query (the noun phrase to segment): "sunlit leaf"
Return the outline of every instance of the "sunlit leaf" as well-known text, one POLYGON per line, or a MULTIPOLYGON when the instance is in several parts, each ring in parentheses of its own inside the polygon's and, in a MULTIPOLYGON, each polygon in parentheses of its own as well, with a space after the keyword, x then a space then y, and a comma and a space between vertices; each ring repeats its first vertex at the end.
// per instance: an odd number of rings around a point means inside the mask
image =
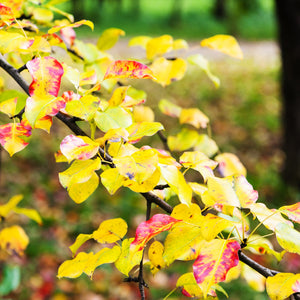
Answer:
POLYGON ((217 283, 225 280, 228 270, 237 265, 239 261, 238 256, 238 251, 240 248, 239 242, 232 240, 220 240, 215 239, 209 242, 203 242, 203 246, 200 252, 198 257, 193 265, 193 272, 197 283, 201 285, 203 291, 204 297, 207 295, 213 285, 217 283))
POLYGON ((233 185, 226 179, 214 177, 209 177, 207 181, 207 185, 208 189, 202 196, 202 200, 205 205, 208 206, 222 207, 224 205, 232 206, 236 207, 240 207, 240 202, 233 188, 233 185))
POLYGON ((151 69, 147 66, 141 63, 136 61, 126 60, 118 60, 113 62, 113 63, 109 65, 104 76, 103 80, 114 78, 126 78, 147 79, 145 78, 155 79, 155 77, 151 69))
POLYGON ((20 151, 24 149, 28 144, 28 142, 24 140, 25 137, 29 137, 31 134, 31 128, 26 127, 22 122, 20 123, 9 123, 4 125, 0 125, 0 143, 4 149, 8 152, 10 156, 14 155, 15 153, 20 151))
POLYGON ((179 106, 165 99, 161 99, 158 105, 158 106, 162 113, 169 116, 174 117, 179 117, 181 113, 182 108, 179 106))
POLYGON ((98 143, 95 142, 88 137, 84 136, 67 135, 62 141, 60 145, 60 149, 63 155, 67 158, 69 162, 75 159, 82 160, 87 160, 93 157, 97 154, 99 147, 98 143))
POLYGON ((47 24, 51 22, 54 16, 52 11, 48 9, 40 7, 38 7, 33 9, 33 19, 37 21, 38 23, 43 24, 47 24))
POLYGON ((205 134, 200 134, 198 137, 197 141, 196 139, 196 143, 194 146, 194 150, 200 151, 207 155, 209 157, 210 157, 216 154, 218 151, 219 150, 217 145, 216 142, 207 135, 205 134))
POLYGON ((158 122, 144 122, 140 123, 135 123, 128 127, 127 130, 129 134, 128 140, 130 143, 134 143, 139 141, 142 137, 147 136, 151 136, 158 132, 159 130, 163 130, 164 128, 162 124, 158 122))
POLYGON ((169 147, 171 151, 184 151, 189 149, 195 146, 196 145, 199 138, 199 135, 197 131, 184 128, 175 136, 168 136, 167 142, 169 147))
POLYGON ((173 41, 173 50, 186 49, 190 48, 189 47, 187 42, 185 41, 187 40, 181 39, 177 39, 173 41))
POLYGON ((163 177, 169 185, 172 190, 177 194, 181 203, 189 205, 191 204, 192 192, 192 191, 191 187, 187 184, 185 179, 183 175, 178 169, 176 166, 170 165, 163 165, 159 167, 161 168, 160 169, 163 177))
POLYGON ((113 243, 123 238, 127 232, 127 228, 128 228, 127 224, 124 220, 120 218, 115 218, 117 219, 112 219, 104 221, 100 224, 99 228, 93 232, 92 237, 97 241, 100 243, 113 243))
POLYGON ((74 29, 70 27, 60 28, 60 34, 63 40, 67 46, 71 48, 72 47, 74 46, 76 37, 76 34, 74 29))
POLYGON ((292 205, 284 206, 283 206, 279 208, 279 211, 285 215, 291 220, 294 222, 300 223, 300 202, 298 202, 292 205))
POLYGON ((99 183, 99 179, 97 175, 94 171, 100 169, 101 165, 101 160, 98 158, 91 160, 78 160, 74 161, 72 165, 68 169, 63 172, 59 173, 59 180, 63 187, 67 188, 70 196, 76 203, 80 203, 86 200, 94 191, 97 187, 99 183))
POLYGON ((69 248, 71 251, 73 256, 75 255, 77 251, 82 245, 83 244, 87 241, 92 238, 92 234, 79 234, 76 239, 75 241, 69 248))
POLYGON ((104 51, 105 51, 111 48, 115 45, 118 40, 120 36, 124 36, 125 34, 126 33, 122 30, 117 28, 111 28, 104 30, 97 42, 97 46, 99 50, 104 51))
POLYGON ((3 27, 4 25, 8 25, 12 22, 13 22, 15 18, 13 12, 11 8, 1 3, 0 4, 0 19, 1 17, 0 23, 0 27, 3 27))
POLYGON ((48 32, 49 34, 57 32, 64 28, 68 27, 75 28, 76 28, 82 25, 86 25, 90 27, 93 31, 94 27, 94 24, 90 21, 86 20, 82 20, 71 24, 66 24, 55 26, 48 30, 48 32))
POLYGON ((249 207, 251 212, 254 216, 258 218, 259 221, 263 223, 264 226, 270 230, 274 231, 278 224, 282 223, 286 224, 293 228, 293 224, 289 221, 282 217, 282 216, 279 210, 273 209, 268 209, 265 204, 261 203, 254 203, 249 207))
POLYGON ((267 293, 271 300, 282 300, 286 299, 294 293, 296 292, 300 292, 300 288, 296 285, 300 280, 300 274, 284 273, 280 273, 273 276, 271 276, 267 278, 266 283, 266 287, 267 293))
POLYGON ((148 252, 148 256, 151 263, 151 266, 150 266, 152 274, 155 274, 160 270, 165 267, 165 262, 162 255, 164 250, 164 246, 158 241, 154 241, 149 248, 148 252))
POLYGON ((247 175, 246 169, 240 161, 238 157, 235 155, 231 153, 223 153, 216 156, 215 159, 219 164, 218 169, 220 173, 223 177, 225 177, 233 175, 237 175, 237 174, 245 176, 247 175))
POLYGON ((91 95, 87 95, 77 99, 73 99, 73 100, 66 103, 65 111, 70 115, 84 120, 89 121, 93 118, 96 112, 99 107, 100 100, 96 97, 91 95))
POLYGON ((12 209, 15 213, 22 214, 35 221, 36 222, 40 225, 42 224, 42 220, 39 214, 35 209, 23 208, 16 207, 12 209))
POLYGON ((138 36, 131 38, 129 41, 128 46, 140 46, 145 49, 146 49, 147 44, 152 38, 148 36, 138 36))
POLYGON ((20 53, 26 53, 31 52, 28 50, 33 43, 34 41, 33 39, 29 39, 20 33, 1 30, 0 33, 0 52, 3 54, 10 53, 16 51, 20 53))
POLYGON ((124 176, 120 175, 118 170, 116 169, 108 169, 102 172, 100 176, 101 177, 101 181, 104 186, 108 191, 112 196, 123 184, 125 179, 124 180, 124 176))
POLYGON ((192 272, 184 274, 178 278, 176 285, 176 287, 179 287, 184 295, 188 297, 203 297, 203 295, 202 291, 200 287, 197 283, 193 273, 192 272))
POLYGON ((35 93, 32 97, 28 97, 26 103, 25 111, 25 115, 31 126, 35 126, 37 121, 45 117, 46 116, 54 116, 61 110, 65 108, 66 103, 64 98, 52 96, 51 94, 35 95, 35 93))
POLYGON ((139 251, 139 250, 143 249, 148 241, 155 236, 160 233, 171 229, 173 225, 179 222, 181 222, 167 215, 163 214, 155 214, 150 220, 140 223, 137 228, 135 238, 130 247, 134 250, 133 252, 139 251))
MULTIPOLYGON (((135 123, 139 123, 148 122, 154 124, 154 122, 155 116, 153 111, 150 107, 146 106, 135 106, 133 109, 133 119, 135 123)), ((153 126, 149 127, 152 128, 152 127, 153 126)))
POLYGON ((60 87, 61 82, 61 78, 64 72, 62 65, 53 57, 48 56, 46 57, 39 57, 32 60, 26 63, 27 68, 32 77, 33 80, 29 87, 29 92, 32 97, 34 95, 40 97, 49 94, 53 96, 57 97, 60 87))
POLYGON ((190 108, 188 109, 182 109, 179 118, 180 124, 190 124, 194 126, 196 128, 206 128, 209 121, 208 117, 202 112, 199 109, 195 108, 190 108))
POLYGON ((115 265, 118 270, 123 274, 127 276, 129 275, 129 273, 133 267, 139 264, 142 258, 143 253, 143 249, 140 250, 135 252, 130 251, 130 246, 134 239, 135 238, 130 238, 132 239, 126 239, 122 241, 122 245, 120 257, 115 261, 115 265))
POLYGON ((23 195, 16 195, 11 198, 10 199, 6 204, 0 205, 0 216, 4 218, 6 218, 9 213, 14 209, 23 198, 23 195))
POLYGON ((243 59, 243 53, 238 43, 235 38, 229 35, 216 35, 209 38, 205 39, 201 41, 201 46, 203 47, 207 47, 212 49, 217 50, 231 56, 239 59, 243 59))
POLYGON ((91 278, 95 269, 99 266, 106 263, 112 263, 116 261, 120 255, 121 251, 119 246, 114 246, 112 249, 108 248, 101 249, 100 251, 95 254, 92 252, 88 253, 80 252, 74 259, 66 261, 59 266, 57 277, 59 278, 66 277, 71 278, 75 278, 79 277, 82 273, 86 273, 91 278))
POLYGON ((127 94, 127 90, 130 88, 127 86, 123 86, 116 88, 113 93, 113 94, 108 103, 109 103, 109 106, 113 107, 118 106, 124 101, 127 94))
POLYGON ((98 128, 104 132, 106 132, 110 129, 125 128, 131 125, 132 123, 132 118, 131 114, 127 112, 127 111, 120 107, 110 107, 103 112, 98 111, 95 113, 95 117, 94 119, 98 128))
POLYGON ((151 68, 156 78, 156 81, 165 87, 175 81, 182 79, 186 71, 187 67, 187 65, 184 59, 180 58, 176 58, 175 60, 168 60, 163 57, 159 57, 161 58, 158 58, 152 63, 151 68))
POLYGON ((160 56, 172 50, 173 48, 173 38, 169 35, 164 35, 159 37, 150 39, 147 43, 146 46, 146 54, 148 59, 152 59, 158 56, 160 56))
POLYGON ((16 97, 0 102, 0 112, 7 114, 10 117, 14 116, 16 112, 17 102, 18 97, 16 97))
POLYGON ((242 269, 241 273, 243 277, 246 281, 248 285, 256 291, 261 292, 262 292, 265 290, 266 278, 259 273, 258 272, 247 265, 243 263, 242 264, 242 269))
POLYGON ((8 227, 5 228, 0 231, 0 248, 7 251, 11 254, 17 253, 20 257, 24 254, 24 250, 25 250, 29 242, 29 239, 22 227, 15 225, 14 226, 8 227))
POLYGON ((275 230, 276 236, 278 242, 281 247, 289 252, 294 253, 296 253, 300 255, 300 232, 292 228, 288 224, 282 223, 278 223, 276 226, 275 230))

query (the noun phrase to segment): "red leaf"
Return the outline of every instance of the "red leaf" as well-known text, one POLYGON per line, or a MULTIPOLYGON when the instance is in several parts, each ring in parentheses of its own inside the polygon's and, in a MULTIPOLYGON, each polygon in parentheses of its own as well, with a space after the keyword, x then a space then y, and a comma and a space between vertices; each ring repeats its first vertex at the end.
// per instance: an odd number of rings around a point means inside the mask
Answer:
POLYGON ((150 78, 154 79, 155 78, 153 73, 149 67, 143 64, 136 61, 122 60, 117 60, 109 65, 106 72, 104 77, 103 80, 114 78, 135 78, 139 79, 150 78))
POLYGON ((60 87, 61 82, 61 78, 64 72, 62 65, 54 58, 49 56, 47 57, 36 58, 26 63, 26 65, 33 79, 32 83, 31 83, 29 88, 29 92, 31 96, 36 95, 43 95, 50 94, 57 97, 60 87))
POLYGON ((6 6, 1 3, 0 4, 0 18, 3 20, 0 20, 0 27, 2 27, 7 24, 11 23, 14 19, 14 16, 11 8, 6 6))
POLYGON ((164 214, 155 214, 150 220, 140 223, 136 231, 135 239, 134 240, 131 244, 131 246, 134 246, 139 247, 135 250, 138 251, 144 248, 145 244, 153 237, 161 232, 169 230, 173 227, 174 224, 181 221, 164 214))
POLYGON ((227 272, 233 267, 237 265, 239 261, 238 254, 238 250, 240 249, 240 245, 237 241, 231 240, 215 240, 217 239, 205 243, 199 253, 199 255, 193 265, 193 270, 194 276, 198 284, 200 284, 205 297, 210 290, 212 285, 225 280, 227 272))

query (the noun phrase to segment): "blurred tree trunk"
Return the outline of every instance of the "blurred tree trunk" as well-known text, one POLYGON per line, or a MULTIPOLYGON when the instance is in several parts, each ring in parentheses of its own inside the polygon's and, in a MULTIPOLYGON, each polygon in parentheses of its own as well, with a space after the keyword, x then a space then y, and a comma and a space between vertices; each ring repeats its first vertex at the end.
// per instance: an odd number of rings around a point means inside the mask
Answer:
POLYGON ((215 3, 213 10, 213 15, 216 19, 221 21, 226 19, 226 0, 216 0, 215 3))
POLYGON ((182 14, 181 15, 183 0, 173 0, 173 4, 169 19, 169 24, 174 27, 179 26, 181 22, 182 14))
POLYGON ((283 124, 284 134, 283 149, 286 155, 283 173, 283 178, 285 182, 298 188, 300 188, 300 0, 275 0, 278 23, 279 38, 279 42, 281 50, 282 66, 282 86, 283 108, 283 124))
POLYGON ((72 14, 74 15, 75 21, 78 21, 84 19, 85 15, 84 6, 84 1, 80 0, 73 0, 71 1, 72 5, 72 14))

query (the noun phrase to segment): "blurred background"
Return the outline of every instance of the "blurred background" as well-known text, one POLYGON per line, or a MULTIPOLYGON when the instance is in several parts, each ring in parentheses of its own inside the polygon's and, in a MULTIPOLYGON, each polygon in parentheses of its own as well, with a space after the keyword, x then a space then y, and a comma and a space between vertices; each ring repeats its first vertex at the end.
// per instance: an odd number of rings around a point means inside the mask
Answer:
MULTIPOLYGON (((95 43, 105 28, 114 27, 123 29, 126 33, 111 52, 116 59, 134 57, 136 53, 141 53, 142 49, 127 48, 129 37, 140 35, 158 36, 167 33, 176 38, 186 39, 191 47, 187 53, 199 52, 209 59, 212 71, 222 80, 218 90, 201 70, 192 67, 183 80, 173 83, 165 89, 154 83, 137 83, 137 87, 146 89, 148 96, 146 103, 158 114, 157 104, 160 99, 165 98, 185 107, 199 107, 211 120, 213 137, 223 152, 236 153, 248 170, 248 180, 259 193, 259 201, 265 202, 270 208, 299 202, 299 174, 290 175, 292 179, 289 185, 288 176, 282 177, 286 155, 283 145, 286 140, 286 127, 282 125, 282 113, 285 103, 281 99, 281 62, 277 14, 273 0, 88 0, 73 0, 62 4, 61 8, 74 14, 75 20, 88 19, 96 23, 94 32, 82 27, 77 31, 80 39, 95 43), (246 57, 241 61, 200 48, 200 40, 215 34, 231 34, 237 38, 246 57)), ((138 299, 138 288, 135 284, 121 283, 124 277, 110 266, 105 265, 95 272, 93 282, 83 275, 77 280, 55 279, 57 268, 62 261, 72 257, 68 248, 79 233, 90 233, 98 227, 101 221, 114 217, 123 217, 133 229, 145 218, 145 204, 142 198, 129 190, 123 188, 113 198, 101 187, 86 201, 79 205, 73 202, 59 183, 57 173, 65 169, 66 165, 56 164, 52 153, 58 150, 61 139, 71 133, 56 120, 50 136, 40 131, 35 133, 30 144, 27 148, 10 159, 5 151, 1 151, 1 170, 0 193, 2 204, 15 194, 25 194, 21 206, 33 207, 39 211, 44 221, 43 227, 19 217, 7 221, 22 223, 30 238, 30 243, 24 258, 13 257, 14 261, 21 265, 21 285, 2 299, 67 300, 138 299)), ((162 299, 175 287, 177 278, 186 270, 186 264, 178 262, 168 271, 158 273, 155 277, 149 276, 145 279, 153 288, 148 299, 162 299)), ((221 285, 228 291, 231 299, 264 299, 268 299, 265 293, 260 291, 260 287, 251 288, 243 280, 221 285)), ((265 265, 291 272, 299 272, 300 262, 298 255, 284 257, 282 262, 275 264, 272 257, 252 256, 258 261, 265 265)), ((165 117, 159 117, 166 126, 166 135, 175 133, 177 125, 165 117)), ((88 242, 82 247, 83 251, 97 251, 97 245, 88 242)), ((183 299, 177 290, 169 299, 183 299)), ((160 144, 159 138, 145 142, 160 144)), ((296 171, 298 161, 294 159, 296 171)), ((134 230, 128 234, 134 236, 134 230)), ((220 294, 220 299, 226 298, 220 294)))

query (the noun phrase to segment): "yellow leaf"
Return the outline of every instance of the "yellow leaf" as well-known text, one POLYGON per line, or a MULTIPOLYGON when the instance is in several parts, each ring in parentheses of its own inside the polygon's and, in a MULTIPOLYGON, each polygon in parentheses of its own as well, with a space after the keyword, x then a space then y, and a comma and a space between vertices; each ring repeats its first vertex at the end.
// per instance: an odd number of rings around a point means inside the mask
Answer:
POLYGON ((185 40, 181 39, 176 39, 175 41, 174 39, 173 46, 173 50, 186 49, 190 48, 189 47, 188 44, 185 40))
POLYGON ((104 186, 108 191, 112 196, 123 184, 124 180, 125 180, 123 176, 118 173, 120 172, 116 169, 114 168, 112 169, 108 169, 103 172, 100 176, 101 177, 101 181, 104 186))
POLYGON ((122 30, 117 28, 111 28, 104 30, 102 34, 99 38, 97 42, 97 46, 99 50, 104 51, 105 51, 111 48, 115 45, 118 40, 120 36, 124 36, 125 34, 126 33, 122 30))
POLYGON ((182 108, 179 106, 165 99, 161 99, 158 105, 159 108, 163 114, 173 117, 179 117, 181 113, 182 108))
POLYGON ((253 269, 247 265, 243 263, 240 265, 242 266, 242 270, 241 273, 243 277, 246 281, 250 287, 259 292, 263 292, 265 289, 266 278, 253 269))
POLYGON ((150 122, 154 123, 155 116, 153 111, 150 107, 146 106, 135 106, 133 109, 133 119, 135 123, 150 122))
POLYGON ((52 11, 48 9, 44 8, 43 8, 38 7, 33 10, 33 17, 38 23, 42 24, 46 24, 52 21, 53 17, 54 16, 52 11))
POLYGON ((193 273, 192 272, 184 274, 177 279, 176 287, 182 288, 181 289, 184 294, 185 295, 189 297, 196 297, 201 299, 203 297, 203 293, 200 287, 197 283, 193 273))
POLYGON ((293 227, 293 224, 289 221, 282 217, 282 216, 279 210, 273 209, 268 209, 265 204, 261 203, 253 203, 253 204, 249 206, 251 212, 254 216, 258 218, 258 219, 264 226, 270 230, 275 231, 276 226, 281 223, 285 223, 291 227, 293 227))
POLYGON ((15 253, 21 256, 24 254, 24 250, 25 250, 29 242, 29 239, 27 235, 24 230, 20 226, 14 225, 15 226, 7 227, 5 228, 0 231, 0 248, 7 251, 11 254, 15 253))
POLYGON ((75 255, 77 251, 82 245, 83 244, 88 240, 92 238, 92 234, 79 234, 76 239, 75 241, 69 248, 71 251, 73 256, 75 255))
POLYGON ((120 218, 115 218, 117 219, 112 219, 104 221, 100 224, 99 228, 93 232, 92 237, 97 241, 100 243, 113 243, 123 238, 127 232, 127 228, 128 228, 127 224, 124 220, 120 218))
POLYGON ((294 253, 296 253, 300 255, 300 232, 292 228, 287 224, 283 223, 278 223, 275 229, 276 237, 278 242, 281 247, 289 252, 294 253))
POLYGON ((86 20, 82 20, 71 24, 66 24, 55 26, 48 30, 48 32, 49 34, 57 32, 64 28, 70 27, 72 28, 76 28, 82 25, 86 25, 90 27, 93 31, 94 27, 94 26, 93 22, 86 20))
POLYGON ((207 47, 212 49, 217 50, 231 56, 239 59, 243 59, 243 54, 241 49, 238 43, 235 38, 229 35, 215 35, 215 36, 205 39, 201 41, 201 46, 203 47, 207 47))
POLYGON ((271 300, 282 300, 286 299, 294 293, 296 292, 300 292, 300 289, 298 288, 300 279, 300 274, 284 273, 280 273, 273 276, 271 276, 267 278, 266 283, 266 287, 268 295, 269 296, 271 300))
POLYGON ((0 112, 7 114, 10 117, 14 116, 16 112, 17 102, 17 97, 0 102, 0 112))
POLYGON ((181 203, 189 205, 191 204, 192 192, 192 191, 191 187, 187 184, 185 179, 183 175, 178 169, 176 166, 170 165, 161 165, 160 168, 163 177, 167 182, 172 190, 177 194, 181 203))
POLYGON ((23 195, 16 195, 12 197, 6 204, 0 205, 0 216, 4 218, 14 209, 23 198, 23 195))
POLYGON ((194 150, 200 151, 207 155, 209 157, 210 157, 216 154, 218 151, 219 150, 217 145, 214 140, 211 139, 208 135, 204 134, 201 134, 197 137, 199 138, 195 141, 196 143, 194 146, 194 150))
POLYGON ((225 177, 233 175, 238 174, 245 176, 247 175, 247 173, 246 169, 237 156, 231 153, 223 153, 216 156, 215 159, 219 164, 218 169, 222 176, 225 177))
POLYGON ((148 252, 148 256, 151 263, 151 271, 153 275, 157 273, 160 270, 165 267, 165 262, 162 255, 164 250, 164 246, 158 241, 154 241, 150 246, 148 252))
POLYGON ((180 58, 178 58, 174 60, 168 60, 163 57, 159 57, 161 58, 158 58, 152 63, 151 68, 156 78, 156 81, 159 83, 164 87, 170 84, 175 81, 182 79, 186 71, 187 67, 187 65, 184 59, 180 58))
POLYGON ((33 220, 39 224, 40 225, 42 224, 42 220, 39 214, 35 209, 21 208, 16 207, 12 209, 15 213, 22 214, 33 220))
POLYGON ((152 38, 148 36, 136 36, 138 37, 134 37, 129 40, 128 46, 140 46, 145 49, 146 49, 147 44, 152 38))
POLYGON ((199 138, 199 135, 197 131, 184 128, 175 136, 168 136, 168 138, 167 142, 169 147, 171 151, 184 151, 189 149, 195 146, 196 145, 199 138))
POLYGON ((173 38, 169 35, 165 35, 155 38, 153 38, 147 42, 146 47, 146 54, 148 59, 152 59, 158 56, 160 56, 172 50, 173 46, 173 38))
POLYGON ((179 204, 175 206, 171 214, 172 217, 178 220, 182 220, 188 223, 191 223, 197 225, 201 225, 203 221, 203 217, 201 213, 200 207, 197 204, 193 203, 189 206, 185 204, 179 204))
POLYGON ((139 123, 135 123, 130 126, 125 130, 127 130, 129 134, 128 141, 131 143, 135 143, 139 141, 142 137, 147 136, 151 136, 153 135, 160 130, 164 130, 164 128, 162 124, 158 122, 145 122, 147 121, 139 123))
POLYGON ((191 108, 187 109, 182 109, 179 118, 180 124, 190 124, 194 126, 196 128, 206 128, 208 123, 209 123, 209 118, 197 108, 191 108))
POLYGON ((91 278, 95 269, 99 266, 106 263, 112 263, 116 261, 119 256, 121 251, 119 246, 114 246, 112 249, 106 248, 101 249, 98 253, 94 254, 93 252, 88 253, 80 252, 74 259, 63 262, 60 266, 58 270, 58 278, 66 277, 71 278, 76 278, 80 276, 84 272, 91 278))

